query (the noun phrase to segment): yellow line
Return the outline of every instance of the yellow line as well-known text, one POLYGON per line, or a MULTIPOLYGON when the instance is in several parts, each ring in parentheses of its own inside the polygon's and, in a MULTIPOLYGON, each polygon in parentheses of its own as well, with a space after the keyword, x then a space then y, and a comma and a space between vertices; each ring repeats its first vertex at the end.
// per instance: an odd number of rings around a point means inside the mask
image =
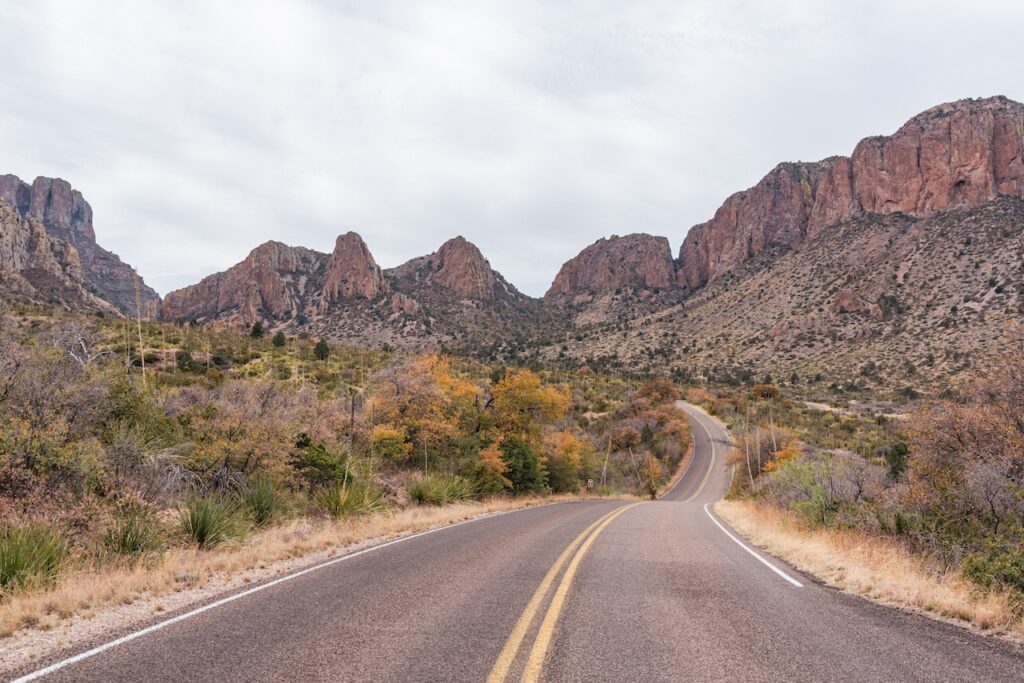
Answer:
POLYGON ((601 523, 599 527, 593 532, 581 546, 569 565, 555 593, 544 619, 541 624, 538 634, 530 653, 522 679, 523 683, 533 683, 539 680, 543 666, 554 632, 555 628, 574 577, 583 558, 602 531, 617 517, 626 511, 643 503, 635 503, 619 509, 601 523))
POLYGON ((716 452, 715 443, 710 431, 698 417, 696 421, 705 432, 708 437, 712 453, 708 469, 697 491, 682 502, 689 502, 695 499, 701 493, 713 471, 716 458, 716 452))
POLYGON ((607 513, 591 524, 570 543, 553 564, 534 593, 520 617, 517 621, 496 662, 488 678, 488 683, 501 683, 505 678, 514 661, 524 637, 553 581, 572 553, 576 548, 592 530, 612 515, 626 508, 618 508, 607 513))

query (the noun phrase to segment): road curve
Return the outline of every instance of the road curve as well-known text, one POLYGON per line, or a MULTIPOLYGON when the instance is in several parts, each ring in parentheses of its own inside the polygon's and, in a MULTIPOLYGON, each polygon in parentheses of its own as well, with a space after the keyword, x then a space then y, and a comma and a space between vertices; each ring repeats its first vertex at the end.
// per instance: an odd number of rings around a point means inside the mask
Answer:
POLYGON ((692 462, 675 487, 656 502, 588 501, 545 506, 466 523, 362 553, 253 592, 146 633, 73 662, 56 659, 22 673, 53 681, 272 681, 281 680, 468 681, 535 680, 574 681, 688 680, 693 681, 1024 681, 1024 660, 1020 648, 924 617, 886 608, 820 585, 778 561, 755 552, 706 509, 728 488, 728 435, 719 423, 694 407, 685 406, 693 426, 695 450, 692 462))

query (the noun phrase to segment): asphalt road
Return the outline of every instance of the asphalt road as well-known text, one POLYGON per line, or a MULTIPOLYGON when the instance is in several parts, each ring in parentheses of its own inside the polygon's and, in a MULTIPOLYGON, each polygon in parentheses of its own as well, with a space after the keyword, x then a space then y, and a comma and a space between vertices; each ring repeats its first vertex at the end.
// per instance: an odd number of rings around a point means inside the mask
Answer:
POLYGON ((473 521, 365 552, 244 595, 142 633, 74 661, 54 660, 42 679, 77 681, 248 681, 303 680, 441 681, 528 680, 579 681, 683 680, 691 681, 1024 681, 1024 655, 1019 648, 953 626, 885 607, 824 587, 772 558, 754 557, 704 507, 721 497, 730 476, 723 462, 729 439, 717 422, 690 408, 696 455, 676 487, 657 502, 593 501, 550 505, 473 521))

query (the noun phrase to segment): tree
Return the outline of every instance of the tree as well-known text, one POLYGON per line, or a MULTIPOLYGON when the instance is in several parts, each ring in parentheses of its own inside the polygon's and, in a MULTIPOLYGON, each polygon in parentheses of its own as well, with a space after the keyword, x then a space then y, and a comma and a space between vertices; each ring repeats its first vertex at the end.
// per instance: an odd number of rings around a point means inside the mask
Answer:
POLYGON ((517 493, 542 491, 545 487, 546 473, 542 470, 538 456, 526 441, 518 438, 511 438, 503 441, 500 446, 502 453, 502 458, 507 468, 505 475, 512 485, 512 489, 517 493))
POLYGON ((251 338, 258 339, 262 338, 264 335, 264 327, 260 321, 255 321, 252 326, 249 333, 251 338))
POLYGON ((326 340, 320 339, 314 347, 313 351, 314 355, 317 360, 324 361, 328 359, 330 355, 330 348, 326 340))
POLYGON ((272 345, 277 348, 281 348, 285 347, 286 343, 286 339, 284 333, 279 331, 272 337, 272 345))

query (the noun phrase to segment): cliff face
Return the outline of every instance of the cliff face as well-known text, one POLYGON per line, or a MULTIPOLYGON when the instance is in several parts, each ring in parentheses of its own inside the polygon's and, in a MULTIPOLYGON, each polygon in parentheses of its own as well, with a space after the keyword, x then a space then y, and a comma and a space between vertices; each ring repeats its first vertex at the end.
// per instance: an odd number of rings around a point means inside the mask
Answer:
POLYGON ((903 213, 913 217, 924 217, 939 211, 983 205, 1001 195, 1024 197, 1024 105, 1001 97, 978 100, 963 100, 934 107, 911 119, 893 135, 868 138, 858 143, 851 157, 836 157, 815 163, 790 163, 778 165, 754 187, 730 196, 709 222, 693 227, 683 241, 678 260, 678 283, 689 290, 697 289, 764 250, 770 243, 797 247, 827 227, 862 215, 903 213))
POLYGON ((620 237, 602 238, 563 265, 545 296, 547 298, 585 294, 600 294, 623 288, 647 290, 672 288, 676 278, 669 242, 666 238, 642 234, 632 234, 620 237))
POLYGON ((266 318, 286 319, 303 312, 307 305, 307 299, 313 290, 312 283, 323 269, 328 257, 324 254, 300 247, 293 247, 274 241, 258 246, 241 262, 223 272, 209 276, 198 283, 169 293, 163 301, 162 317, 167 320, 198 320, 229 316, 238 317, 245 325, 266 318))
POLYGON ((327 261, 326 270, 321 288, 323 292, 321 310, 325 311, 333 303, 358 297, 371 300, 388 291, 381 270, 370 253, 368 247, 359 235, 353 232, 347 232, 337 238, 335 248, 327 261))
POLYGON ((90 292, 83 271, 78 250, 68 242, 50 234, 41 222, 24 217, 20 211, 5 200, 0 200, 0 290, 5 297, 45 305, 56 305, 75 310, 85 310, 116 314, 117 310, 113 305, 90 292))
MULTIPOLYGON (((134 316, 136 312, 136 272, 116 255, 99 246, 96 241, 92 209, 80 193, 64 180, 39 177, 30 185, 13 175, 2 175, 0 179, 0 198, 15 209, 22 217, 39 222, 50 236, 76 249, 85 286, 99 297, 110 303, 123 313, 134 316)), ((159 309, 159 296, 138 277, 139 297, 143 317, 155 317, 159 309)))

